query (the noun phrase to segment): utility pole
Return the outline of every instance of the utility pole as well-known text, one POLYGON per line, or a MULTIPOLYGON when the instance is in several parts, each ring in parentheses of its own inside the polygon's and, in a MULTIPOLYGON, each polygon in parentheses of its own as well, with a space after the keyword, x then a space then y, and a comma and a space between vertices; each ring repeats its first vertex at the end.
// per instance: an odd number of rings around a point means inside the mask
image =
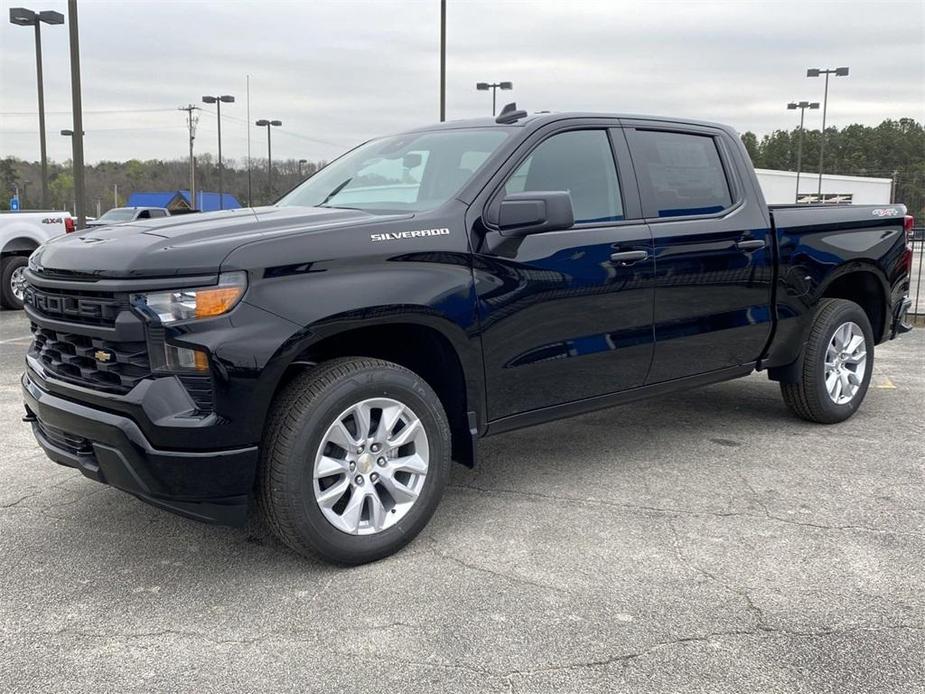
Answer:
POLYGON ((194 115, 194 111, 198 110, 197 106, 190 104, 185 107, 178 107, 178 110, 187 112, 187 119, 189 134, 189 165, 190 193, 191 207, 195 209, 196 205, 196 193, 195 170, 194 145, 196 126, 198 122, 198 115, 194 115))
POLYGON ((77 0, 68 0, 69 35, 70 53, 73 123, 73 132, 72 141, 75 194, 75 208, 78 229, 83 229, 86 225, 85 202, 84 165, 82 110, 79 53, 79 37, 77 7, 77 0))
POLYGON ((440 122, 446 121, 446 0, 441 0, 440 39, 440 122))
POLYGON ((114 184, 113 187, 113 197, 114 195, 113 201, 114 199, 113 207, 117 207, 119 206, 118 197, 118 184, 114 184))

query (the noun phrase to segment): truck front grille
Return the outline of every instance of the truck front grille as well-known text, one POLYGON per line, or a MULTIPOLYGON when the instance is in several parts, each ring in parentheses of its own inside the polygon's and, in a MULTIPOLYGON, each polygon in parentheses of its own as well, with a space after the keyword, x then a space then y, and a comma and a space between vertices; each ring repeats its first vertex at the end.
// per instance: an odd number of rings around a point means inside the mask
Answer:
POLYGON ((132 389, 139 381, 152 375, 146 342, 142 341, 134 342, 115 342, 85 335, 43 328, 33 323, 31 327, 33 336, 30 354, 39 360, 48 373, 67 382, 115 393, 125 393, 132 389))
POLYGON ((125 307, 120 300, 111 295, 99 292, 89 292, 65 290, 57 290, 51 291, 29 286, 25 289, 24 302, 40 315, 51 319, 95 325, 112 326, 119 312, 125 307))

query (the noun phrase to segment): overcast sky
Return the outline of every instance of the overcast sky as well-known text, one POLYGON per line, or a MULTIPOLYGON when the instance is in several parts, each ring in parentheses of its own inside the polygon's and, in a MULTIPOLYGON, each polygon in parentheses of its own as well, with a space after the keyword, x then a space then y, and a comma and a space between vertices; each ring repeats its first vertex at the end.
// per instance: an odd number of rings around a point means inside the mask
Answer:
MULTIPOLYGON (((840 125, 908 116, 925 121, 925 1, 795 2, 676 2, 488 1, 448 0, 447 119, 489 115, 490 93, 474 91, 475 81, 512 80, 514 92, 499 92, 499 105, 510 99, 526 110, 583 110, 665 114, 716 120, 759 133, 795 126, 798 119, 784 107, 789 100, 822 100, 823 80, 804 77, 806 68, 850 65, 851 75, 830 83, 829 124, 840 125)), ((79 0, 86 160, 172 158, 187 154, 185 117, 176 107, 198 102, 203 94, 233 94, 238 100, 222 109, 224 156, 241 160, 247 151, 245 75, 250 74, 251 117, 283 120, 273 134, 274 157, 330 159, 362 139, 439 120, 439 0, 307 2, 79 0)), ((11 5, 67 12, 66 3, 56 0, 1 0, 0 43, 0 155, 39 159, 33 31, 7 23, 11 5)), ((71 126, 67 26, 43 26, 45 89, 49 157, 60 162, 70 157, 70 142, 58 132, 71 126)), ((215 113, 201 114, 196 143, 197 152, 216 152, 215 113)), ((252 135, 253 156, 265 155, 266 135, 254 128, 252 135)), ((819 126, 821 112, 807 112, 807 126, 819 126)))

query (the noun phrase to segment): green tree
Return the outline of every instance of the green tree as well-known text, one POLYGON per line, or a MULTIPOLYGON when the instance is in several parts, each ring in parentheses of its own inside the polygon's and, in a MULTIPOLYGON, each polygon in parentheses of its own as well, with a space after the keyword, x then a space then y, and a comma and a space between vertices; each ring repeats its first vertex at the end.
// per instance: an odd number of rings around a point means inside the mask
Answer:
POLYGON ((9 209, 9 201, 16 189, 19 179, 15 165, 15 161, 11 156, 0 160, 0 187, 2 187, 2 191, 0 191, 0 209, 6 210, 9 209))

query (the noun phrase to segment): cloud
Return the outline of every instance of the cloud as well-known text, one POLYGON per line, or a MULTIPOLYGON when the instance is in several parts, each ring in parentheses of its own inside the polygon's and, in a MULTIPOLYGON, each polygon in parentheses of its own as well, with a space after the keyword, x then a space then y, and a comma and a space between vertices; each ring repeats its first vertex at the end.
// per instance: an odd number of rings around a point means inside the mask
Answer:
MULTIPOLYGON (((723 121, 743 130, 763 132, 795 125, 785 103, 795 99, 822 100, 822 80, 805 78, 806 67, 850 65, 851 75, 830 83, 829 122, 836 125, 909 116, 925 120, 925 26, 921 2, 540 2, 448 0, 448 117, 461 118, 488 115, 491 95, 474 90, 475 81, 513 80, 516 90, 499 94, 499 105, 510 98, 529 110, 586 110, 674 115, 723 121)), ((184 115, 175 107, 198 102, 203 93, 231 93, 238 101, 223 108, 223 150, 229 158, 242 159, 247 151, 244 75, 251 74, 251 118, 278 118, 285 124, 274 132, 274 155, 280 157, 328 159, 361 140, 435 121, 438 117, 439 0, 396 2, 106 2, 83 0, 80 4, 81 55, 87 160, 181 157, 187 149, 184 115)), ((0 30, 0 153, 34 159, 38 156, 33 42, 30 31, 4 23, 0 30)), ((58 161, 70 157, 69 141, 57 132, 71 126, 67 27, 43 27, 49 155, 58 161)), ((214 114, 201 114, 196 150, 215 152, 216 131, 214 114)), ((252 133, 253 156, 259 156, 266 143, 257 131, 252 133)), ((65 2, 43 4, 66 14, 65 2)), ((3 0, 3 17, 12 4, 3 0)))

